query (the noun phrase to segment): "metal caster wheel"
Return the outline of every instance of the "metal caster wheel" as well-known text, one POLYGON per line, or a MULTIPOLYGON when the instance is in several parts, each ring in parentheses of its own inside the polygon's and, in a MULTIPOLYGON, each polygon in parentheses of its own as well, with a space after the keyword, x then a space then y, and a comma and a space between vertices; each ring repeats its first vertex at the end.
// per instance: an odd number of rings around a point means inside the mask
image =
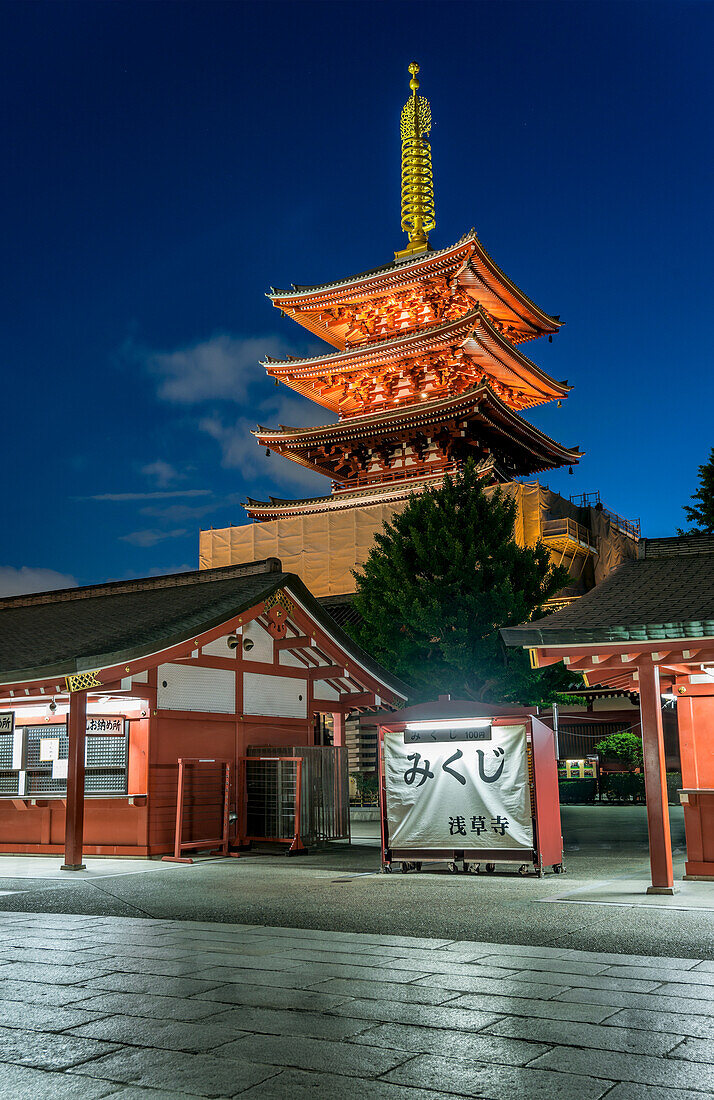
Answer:
POLYGON ((528 874, 529 868, 527 864, 524 864, 519 867, 518 872, 520 875, 524 876, 528 874))
POLYGON ((488 874, 492 874, 495 873, 496 867, 496 863, 485 863, 485 869, 488 874))
POLYGON ((560 874, 564 873, 564 867, 562 863, 560 864, 553 865, 552 869, 554 874, 560 874))
POLYGON ((470 866, 465 860, 462 867, 462 872, 467 875, 470 871, 470 866))
POLYGON ((385 874, 391 874, 392 872, 392 868, 391 864, 385 864, 382 868, 382 872, 385 874))
POLYGON ((450 873, 455 874, 459 872, 458 866, 454 861, 448 863, 448 869, 450 873))
POLYGON ((420 872, 422 869, 422 864, 421 862, 417 862, 413 865, 415 871, 420 872))

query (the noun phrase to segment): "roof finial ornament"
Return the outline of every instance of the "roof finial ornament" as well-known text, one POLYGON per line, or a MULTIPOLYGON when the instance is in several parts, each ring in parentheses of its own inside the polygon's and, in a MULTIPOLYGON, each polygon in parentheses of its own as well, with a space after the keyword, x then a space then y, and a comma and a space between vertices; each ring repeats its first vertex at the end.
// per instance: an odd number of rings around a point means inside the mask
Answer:
POLYGON ((431 129, 431 109, 427 99, 417 94, 420 85, 417 77, 419 65, 413 61, 409 65, 411 96, 402 109, 400 129, 402 146, 401 228, 409 234, 409 242, 406 248, 395 253, 395 260, 429 249, 428 234, 436 226, 430 144, 427 136, 431 129))

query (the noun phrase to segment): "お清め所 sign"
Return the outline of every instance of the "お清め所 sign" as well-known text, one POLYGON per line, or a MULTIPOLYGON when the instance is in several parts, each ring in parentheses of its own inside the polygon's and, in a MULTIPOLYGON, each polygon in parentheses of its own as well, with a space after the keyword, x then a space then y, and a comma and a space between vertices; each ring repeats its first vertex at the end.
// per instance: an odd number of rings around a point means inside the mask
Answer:
POLYGON ((525 725, 490 726, 490 740, 480 743, 474 739, 405 744, 403 734, 384 732, 384 759, 389 846, 394 849, 533 849, 533 835, 527 762, 525 725))

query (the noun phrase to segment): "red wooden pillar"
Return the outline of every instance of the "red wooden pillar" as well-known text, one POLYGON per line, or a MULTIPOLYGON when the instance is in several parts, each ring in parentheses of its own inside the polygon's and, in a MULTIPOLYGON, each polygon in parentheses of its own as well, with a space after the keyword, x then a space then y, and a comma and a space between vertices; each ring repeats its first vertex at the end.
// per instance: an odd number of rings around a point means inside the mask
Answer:
POLYGON ((86 708, 87 696, 85 691, 70 693, 68 725, 69 748, 65 829, 65 861, 61 869, 71 871, 83 870, 83 837, 85 769, 86 708))
POLYGON ((659 667, 651 662, 638 667, 641 719, 643 742, 644 767, 651 873, 652 883, 647 892, 659 894, 674 894, 674 890, 669 817, 660 690, 659 667))
POLYGON ((332 716, 333 720, 333 746, 344 746, 345 742, 345 716, 343 712, 333 712, 332 716))

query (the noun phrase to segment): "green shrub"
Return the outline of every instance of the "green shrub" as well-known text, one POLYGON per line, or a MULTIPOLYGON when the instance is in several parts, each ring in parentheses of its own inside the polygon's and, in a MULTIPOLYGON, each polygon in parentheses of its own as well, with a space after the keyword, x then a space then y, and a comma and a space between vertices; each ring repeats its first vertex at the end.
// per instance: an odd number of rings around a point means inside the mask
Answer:
POLYGON ((606 773, 601 776, 601 789, 609 801, 630 802, 645 802, 645 787, 643 775, 629 772, 620 773, 606 773))
POLYGON ((594 802, 597 789, 597 780, 589 778, 582 778, 578 779, 559 779, 559 796, 561 804, 581 804, 594 802))
POLYGON ((601 758, 615 761, 627 770, 631 772, 643 766, 642 736, 631 731, 620 731, 612 734, 597 743, 594 750, 601 758))

